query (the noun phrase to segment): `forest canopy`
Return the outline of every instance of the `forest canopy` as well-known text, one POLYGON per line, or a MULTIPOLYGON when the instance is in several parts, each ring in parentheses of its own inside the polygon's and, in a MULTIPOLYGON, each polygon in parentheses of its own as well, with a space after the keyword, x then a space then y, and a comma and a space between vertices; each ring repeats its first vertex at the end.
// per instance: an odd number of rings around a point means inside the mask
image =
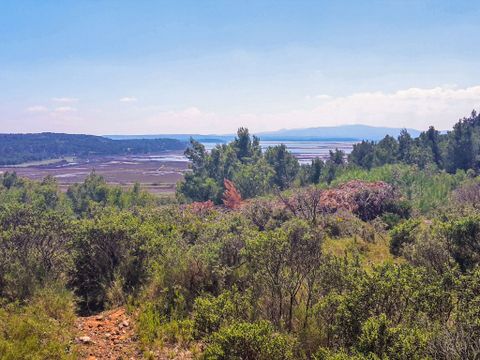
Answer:
POLYGON ((80 157, 94 155, 117 155, 140 154, 160 152, 168 150, 181 150, 185 149, 186 144, 180 141, 172 139, 143 139, 113 140, 99 136, 52 133, 39 133, 37 134, 0 134, 0 165, 13 165, 28 162, 62 158, 69 156, 76 156, 80 157))

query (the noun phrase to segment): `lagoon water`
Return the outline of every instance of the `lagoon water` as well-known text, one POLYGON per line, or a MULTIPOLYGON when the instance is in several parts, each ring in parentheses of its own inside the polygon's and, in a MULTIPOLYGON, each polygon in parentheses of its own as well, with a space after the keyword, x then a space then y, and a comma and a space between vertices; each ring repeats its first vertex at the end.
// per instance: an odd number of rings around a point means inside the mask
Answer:
MULTIPOLYGON (((329 155, 329 151, 337 149, 341 150, 348 154, 352 151, 353 145, 357 142, 349 141, 296 141, 260 141, 260 144, 263 150, 269 147, 281 144, 285 144, 289 150, 297 157, 300 163, 308 163, 316 157, 318 157, 323 160, 327 159, 329 155)), ((209 142, 210 143, 203 143, 208 152, 209 151, 218 144, 209 142)))

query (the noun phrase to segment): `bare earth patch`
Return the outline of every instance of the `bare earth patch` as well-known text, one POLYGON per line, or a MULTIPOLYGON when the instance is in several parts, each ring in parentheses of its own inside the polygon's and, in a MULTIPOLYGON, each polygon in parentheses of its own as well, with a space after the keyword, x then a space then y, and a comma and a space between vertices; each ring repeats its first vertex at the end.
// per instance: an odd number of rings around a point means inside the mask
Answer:
POLYGON ((78 331, 77 341, 81 359, 93 360, 98 359, 139 359, 143 358, 142 354, 139 348, 137 338, 133 324, 130 316, 126 313, 125 309, 122 307, 92 316, 86 317, 79 317, 76 324, 78 331))
POLYGON ((101 360, 105 359, 120 360, 146 359, 167 360, 193 360, 195 357, 191 351, 180 346, 172 344, 166 344, 160 349, 153 351, 146 351, 145 356, 141 350, 135 328, 134 318, 128 314, 123 306, 115 309, 107 311, 88 317, 79 317, 76 322, 77 332, 76 342, 80 360, 101 360))

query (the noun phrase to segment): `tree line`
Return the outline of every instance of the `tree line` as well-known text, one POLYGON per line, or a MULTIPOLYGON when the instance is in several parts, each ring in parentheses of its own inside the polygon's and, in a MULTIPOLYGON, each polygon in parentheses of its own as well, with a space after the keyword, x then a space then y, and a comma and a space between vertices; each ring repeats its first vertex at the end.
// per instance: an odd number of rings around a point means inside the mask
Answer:
POLYGON ((282 144, 270 147, 262 151, 259 138, 250 135, 248 129, 240 128, 234 141, 230 143, 218 145, 208 153, 202 143, 192 139, 185 153, 191 164, 191 170, 177 188, 178 199, 182 201, 212 201, 218 204, 222 202, 222 195, 225 191, 224 180, 232 181, 244 199, 285 190, 292 187, 299 187, 311 184, 329 184, 348 169, 356 167, 369 170, 373 168, 391 164, 399 164, 414 165, 420 168, 432 167, 452 173, 462 170, 472 172, 473 177, 480 169, 480 115, 473 111, 470 116, 459 120, 454 126, 452 131, 442 134, 432 126, 413 139, 407 131, 403 130, 397 139, 387 134, 380 142, 364 141, 353 145, 353 150, 348 156, 341 150, 331 150, 326 161, 319 158, 313 159, 310 164, 300 164, 293 154, 282 144))
POLYGON ((182 201, 206 201, 210 200, 218 204, 222 202, 222 195, 225 191, 224 180, 231 180, 244 198, 252 198, 270 193, 275 190, 282 191, 294 186, 312 184, 317 184, 322 181, 330 182, 334 178, 337 169, 345 164, 345 155, 341 150, 330 151, 330 158, 325 162, 318 158, 314 159, 310 165, 300 165, 297 158, 282 144, 267 148, 266 151, 262 151, 259 138, 255 136, 251 136, 247 128, 240 128, 234 141, 214 147, 211 152, 207 152, 203 144, 191 138, 190 145, 184 153, 191 163, 191 172, 187 173, 183 181, 178 184, 177 191, 178 198, 182 201))
POLYGON ((399 163, 414 164, 421 168, 432 166, 445 170, 450 173, 454 173, 458 170, 470 170, 476 173, 480 168, 479 158, 480 154, 480 116, 474 109, 470 116, 459 120, 454 126, 452 130, 442 134, 431 125, 428 130, 423 132, 416 138, 412 138, 407 131, 403 130, 397 139, 387 135, 380 142, 364 141, 354 145, 353 150, 348 158, 351 163, 366 169, 387 164, 399 163))
POLYGON ((70 156, 82 157, 89 156, 123 155, 136 154, 156 153, 169 150, 185 150, 186 143, 173 139, 140 139, 114 140, 100 136, 67 134, 55 133, 39 133, 37 134, 0 134, 0 165, 12 165, 35 161, 39 161, 49 159, 57 159, 70 156))

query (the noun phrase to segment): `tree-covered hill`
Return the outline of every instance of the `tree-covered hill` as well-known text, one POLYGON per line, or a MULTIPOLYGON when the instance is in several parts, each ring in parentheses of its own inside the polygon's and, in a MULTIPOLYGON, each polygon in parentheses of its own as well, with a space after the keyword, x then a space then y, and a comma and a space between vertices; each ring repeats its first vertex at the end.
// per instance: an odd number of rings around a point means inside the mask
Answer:
POLYGON ((11 165, 34 161, 59 158, 69 156, 114 155, 156 153, 168 150, 182 150, 187 146, 184 142, 173 139, 142 139, 114 140, 99 136, 56 133, 34 133, 30 134, 0 134, 0 165, 11 165))

